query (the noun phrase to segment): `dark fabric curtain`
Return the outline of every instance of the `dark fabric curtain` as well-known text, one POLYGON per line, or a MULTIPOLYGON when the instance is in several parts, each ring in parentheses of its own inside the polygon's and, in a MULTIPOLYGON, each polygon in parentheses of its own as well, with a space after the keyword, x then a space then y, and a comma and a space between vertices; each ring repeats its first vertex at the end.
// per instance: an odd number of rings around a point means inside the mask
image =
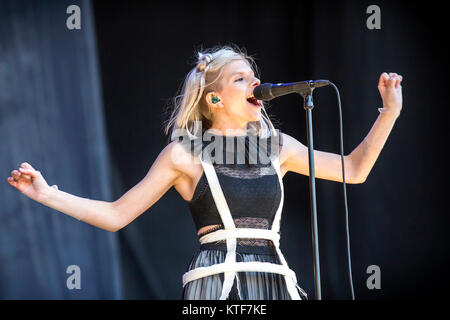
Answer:
POLYGON ((105 132, 94 25, 91 3, 87 1, 31 1, 1 0, 0 6, 0 162, 2 181, 0 189, 0 299, 121 299, 122 287, 117 234, 98 229, 31 200, 9 185, 6 178, 25 161, 39 170, 50 185, 57 184, 60 190, 82 197, 108 201, 112 199, 109 156, 105 132), (81 30, 70 30, 66 27, 67 9, 71 5, 78 5, 81 9, 81 30), (79 266, 81 289, 68 289, 67 280, 73 273, 68 266, 79 266))

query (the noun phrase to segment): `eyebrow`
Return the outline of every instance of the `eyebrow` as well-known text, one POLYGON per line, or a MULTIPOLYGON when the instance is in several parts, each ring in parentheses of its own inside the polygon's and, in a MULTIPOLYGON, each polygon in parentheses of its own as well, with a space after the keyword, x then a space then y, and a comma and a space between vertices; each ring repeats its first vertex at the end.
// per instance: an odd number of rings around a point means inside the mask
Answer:
MULTIPOLYGON (((235 72, 230 76, 232 77, 238 74, 240 74, 245 75, 246 73, 247 72, 237 71, 239 72, 235 72)), ((253 75, 255 75, 253 71, 249 72, 253 75)))

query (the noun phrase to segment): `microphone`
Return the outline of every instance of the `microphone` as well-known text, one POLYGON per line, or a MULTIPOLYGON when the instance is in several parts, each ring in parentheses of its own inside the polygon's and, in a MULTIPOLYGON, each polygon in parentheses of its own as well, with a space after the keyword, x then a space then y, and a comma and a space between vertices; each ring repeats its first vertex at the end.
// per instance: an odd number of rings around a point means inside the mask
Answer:
POLYGON ((259 100, 268 101, 280 96, 292 93, 299 93, 304 91, 311 90, 311 88, 315 88, 329 85, 331 83, 327 80, 310 80, 306 81, 290 83, 280 83, 276 84, 266 83, 260 85, 254 88, 253 94, 255 98, 259 100))

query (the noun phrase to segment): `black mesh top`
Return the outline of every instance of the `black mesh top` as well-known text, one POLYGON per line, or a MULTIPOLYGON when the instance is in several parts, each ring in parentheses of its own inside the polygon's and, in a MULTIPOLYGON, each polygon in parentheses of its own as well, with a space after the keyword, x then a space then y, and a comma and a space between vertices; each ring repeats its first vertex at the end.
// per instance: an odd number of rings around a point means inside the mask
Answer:
MULTIPOLYGON (((257 136, 224 136, 213 133, 211 141, 202 141, 203 150, 213 142, 223 141, 223 150, 215 149, 210 153, 212 162, 229 209, 237 227, 249 227, 265 229, 269 229, 279 206, 281 198, 281 190, 277 174, 269 159, 273 156, 278 156, 280 147, 282 145, 281 132, 275 140, 272 136, 265 138, 257 136), (222 150, 223 158, 216 157, 222 150), (264 152, 268 157, 260 157, 264 152), (231 145, 225 142, 233 140, 231 145), (242 159, 242 152, 244 152, 244 163, 242 159), (254 157, 256 149, 258 156, 254 157)), ((205 173, 203 172, 194 192, 192 200, 187 202, 197 229, 210 225, 219 225, 223 227, 221 218, 215 204, 205 173)))

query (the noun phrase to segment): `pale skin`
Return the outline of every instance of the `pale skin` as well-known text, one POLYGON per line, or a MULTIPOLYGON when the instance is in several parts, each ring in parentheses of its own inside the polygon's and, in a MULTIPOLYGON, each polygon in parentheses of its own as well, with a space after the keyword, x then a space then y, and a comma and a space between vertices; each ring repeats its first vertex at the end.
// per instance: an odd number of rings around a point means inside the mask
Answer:
MULTIPOLYGON (((22 163, 18 169, 11 172, 8 183, 30 198, 47 206, 102 229, 113 232, 117 231, 126 226, 147 210, 163 196, 173 186, 185 201, 192 199, 197 184, 203 173, 202 164, 177 143, 173 141, 162 150, 143 179, 114 202, 82 198, 50 187, 41 173, 26 162, 22 163)), ((207 94, 205 98, 213 114, 213 122, 211 128, 219 130, 224 136, 230 128, 235 132, 245 134, 248 121, 258 121, 261 116, 261 108, 249 103, 246 99, 260 83, 247 63, 243 60, 236 60, 224 66, 220 89, 207 94), (216 103, 212 102, 213 95, 221 100, 216 103)), ((385 111, 380 113, 368 134, 358 146, 349 154, 344 156, 345 168, 345 183, 356 184, 365 182, 387 139, 402 108, 402 76, 395 73, 382 73, 379 78, 378 87, 385 111)), ((283 177, 289 171, 309 176, 308 151, 306 146, 283 132, 283 145, 280 152, 280 170, 283 177)), ((342 182, 341 154, 314 150, 315 176, 320 179, 342 182)), ((199 235, 215 226, 206 226, 197 231, 199 235)))

